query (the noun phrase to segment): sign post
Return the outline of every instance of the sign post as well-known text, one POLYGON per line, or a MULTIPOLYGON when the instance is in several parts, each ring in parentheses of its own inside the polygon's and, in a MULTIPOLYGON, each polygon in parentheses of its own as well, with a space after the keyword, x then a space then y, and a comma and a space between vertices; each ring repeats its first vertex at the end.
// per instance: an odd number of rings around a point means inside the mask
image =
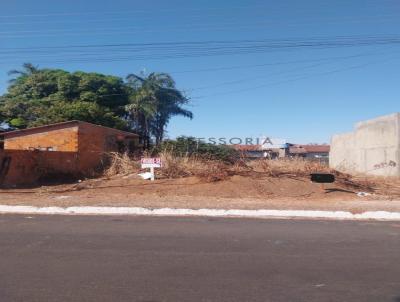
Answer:
POLYGON ((151 179, 151 181, 154 181, 155 179, 155 174, 154 167, 150 167, 151 179))
POLYGON ((161 168, 162 166, 161 158, 142 158, 141 161, 141 168, 150 168, 150 170, 151 178, 150 176, 151 181, 154 181, 155 179, 155 173, 154 168, 161 168))

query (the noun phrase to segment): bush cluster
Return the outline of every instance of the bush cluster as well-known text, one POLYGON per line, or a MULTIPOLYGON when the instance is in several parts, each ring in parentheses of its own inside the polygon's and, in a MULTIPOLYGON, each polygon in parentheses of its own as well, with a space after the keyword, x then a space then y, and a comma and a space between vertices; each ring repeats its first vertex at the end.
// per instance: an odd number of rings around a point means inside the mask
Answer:
POLYGON ((226 145, 219 145, 207 143, 200 141, 193 137, 188 137, 182 136, 174 140, 166 140, 162 142, 159 146, 154 148, 153 152, 156 154, 164 152, 168 152, 176 156, 184 157, 185 156, 196 156, 208 159, 220 160, 229 163, 233 163, 240 158, 240 153, 231 147, 226 145))

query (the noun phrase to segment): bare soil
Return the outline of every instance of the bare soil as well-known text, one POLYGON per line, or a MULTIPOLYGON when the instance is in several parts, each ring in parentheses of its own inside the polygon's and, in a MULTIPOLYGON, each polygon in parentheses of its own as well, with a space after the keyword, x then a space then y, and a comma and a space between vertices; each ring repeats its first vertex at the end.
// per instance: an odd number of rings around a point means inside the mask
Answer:
POLYGON ((159 179, 153 182, 139 179, 136 174, 125 176, 115 176, 106 178, 90 179, 72 184, 65 185, 42 186, 31 189, 0 189, 0 204, 13 205, 58 206, 62 207, 75 206, 123 206, 157 208, 163 207, 196 209, 200 208, 249 209, 292 209, 315 210, 339 210, 350 211, 355 213, 372 210, 400 211, 400 197, 384 195, 380 191, 364 197, 356 196, 361 188, 351 183, 341 182, 323 185, 312 183, 308 178, 287 176, 278 177, 247 175, 235 175, 221 181, 207 182, 197 177, 188 177, 173 179, 159 179))

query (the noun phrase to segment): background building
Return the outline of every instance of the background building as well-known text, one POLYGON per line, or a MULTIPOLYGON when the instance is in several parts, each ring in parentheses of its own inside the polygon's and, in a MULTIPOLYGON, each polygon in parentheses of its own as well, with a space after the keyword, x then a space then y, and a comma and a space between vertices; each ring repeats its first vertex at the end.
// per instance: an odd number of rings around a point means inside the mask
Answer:
POLYGON ((293 145, 289 147, 289 156, 292 157, 300 157, 312 160, 318 160, 322 162, 328 163, 330 150, 330 146, 328 145, 322 145, 311 144, 307 145, 293 145))

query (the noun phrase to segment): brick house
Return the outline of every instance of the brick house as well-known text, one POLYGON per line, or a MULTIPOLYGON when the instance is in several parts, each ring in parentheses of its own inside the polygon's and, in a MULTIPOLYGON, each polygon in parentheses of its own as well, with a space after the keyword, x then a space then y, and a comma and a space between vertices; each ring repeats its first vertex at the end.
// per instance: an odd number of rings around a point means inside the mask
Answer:
POLYGON ((39 177, 39 170, 44 170, 52 172, 54 174, 60 173, 76 175, 89 175, 102 165, 104 159, 107 153, 112 152, 117 152, 132 151, 139 146, 139 136, 133 133, 97 125, 80 121, 70 121, 60 123, 2 133, 3 141, 2 150, 0 150, 0 181, 11 183, 21 182, 22 183, 31 183, 33 179, 39 177), (4 164, 6 159, 9 164, 4 164))

